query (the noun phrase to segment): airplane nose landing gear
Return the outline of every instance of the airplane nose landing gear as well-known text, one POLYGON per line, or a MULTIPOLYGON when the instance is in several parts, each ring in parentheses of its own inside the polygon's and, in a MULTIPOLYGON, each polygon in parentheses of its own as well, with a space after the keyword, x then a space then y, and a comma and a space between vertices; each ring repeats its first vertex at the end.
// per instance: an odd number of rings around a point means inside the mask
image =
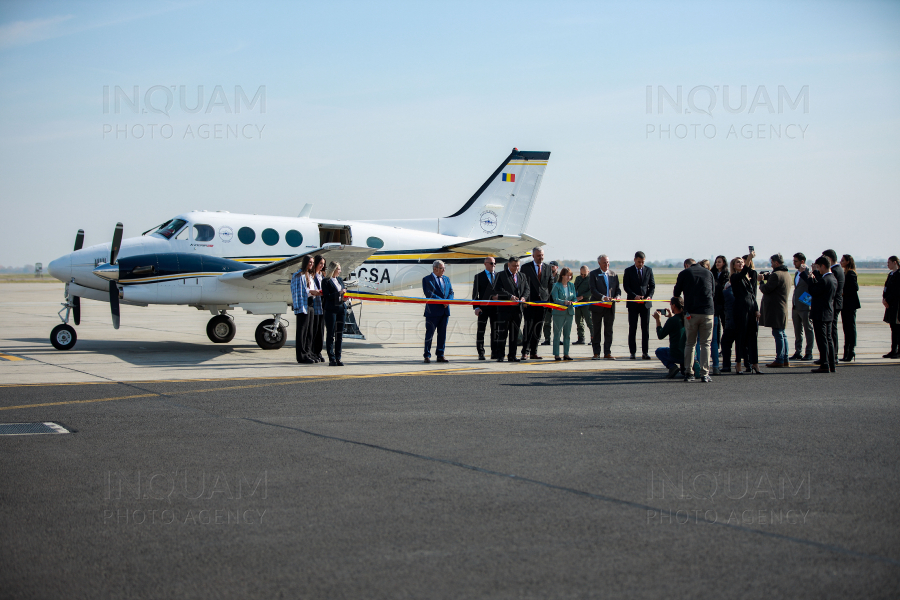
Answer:
POLYGON ((226 343, 231 341, 234 337, 236 333, 236 327, 234 321, 230 316, 223 312, 223 313, 211 318, 207 325, 207 334, 210 340, 215 343, 226 343))
POLYGON ((255 334, 255 338, 260 348, 265 349, 279 349, 285 345, 287 338, 287 321, 281 319, 281 314, 275 314, 273 319, 269 319, 265 320, 258 325, 255 334))
POLYGON ((50 339, 53 346, 59 350, 69 350, 76 344, 77 336, 74 328, 65 323, 57 325, 51 332, 50 339))

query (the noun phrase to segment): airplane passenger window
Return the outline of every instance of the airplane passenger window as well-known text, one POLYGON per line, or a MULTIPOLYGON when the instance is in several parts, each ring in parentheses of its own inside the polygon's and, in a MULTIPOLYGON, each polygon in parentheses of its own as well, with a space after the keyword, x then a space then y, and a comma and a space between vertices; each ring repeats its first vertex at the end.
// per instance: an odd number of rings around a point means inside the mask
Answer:
POLYGON ((215 231, 212 226, 203 224, 194 224, 194 242, 204 242, 212 240, 215 236, 215 231))
POLYGON ((254 229, 247 227, 241 227, 238 232, 238 238, 242 243, 247 245, 252 244, 255 240, 256 235, 254 229))
POLYGON ((261 237, 263 241, 266 245, 273 246, 278 243, 280 237, 277 231, 271 228, 267 228, 262 232, 261 237))
POLYGON ((289 246, 294 247, 299 247, 303 241, 303 237, 301 233, 295 230, 289 230, 285 235, 285 240, 289 246))
POLYGON ((186 223, 186 221, 179 219, 173 219, 162 226, 153 234, 158 234, 164 238, 169 239, 180 230, 186 223))
POLYGON ((384 242, 380 238, 372 236, 368 238, 366 242, 367 246, 371 248, 379 249, 384 246, 384 242))

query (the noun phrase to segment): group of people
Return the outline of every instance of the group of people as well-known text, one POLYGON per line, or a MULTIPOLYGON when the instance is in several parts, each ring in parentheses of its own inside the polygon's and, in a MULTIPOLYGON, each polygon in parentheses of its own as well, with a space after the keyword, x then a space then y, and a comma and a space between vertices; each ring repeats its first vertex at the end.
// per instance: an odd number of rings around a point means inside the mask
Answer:
POLYGON ((292 302, 296 324, 296 359, 298 363, 307 364, 325 362, 322 355, 323 341, 329 360, 329 366, 344 366, 341 360, 341 351, 345 312, 344 295, 346 290, 341 276, 341 265, 336 262, 329 263, 326 270, 326 259, 319 254, 313 257, 304 256, 299 270, 293 274, 291 281, 292 302))
MULTIPOLYGON (((538 353, 538 345, 551 345, 555 361, 567 361, 571 345, 591 343, 594 360, 616 360, 611 351, 616 308, 624 292, 628 321, 628 344, 631 360, 638 360, 637 329, 641 328, 641 360, 649 360, 650 317, 654 317, 657 339, 668 339, 669 347, 656 348, 655 355, 668 369, 667 377, 710 382, 710 376, 729 372, 740 373, 760 373, 757 342, 759 327, 769 327, 775 339, 776 357, 766 368, 791 367, 791 361, 812 361, 813 342, 820 353, 815 373, 835 373, 837 363, 855 360, 856 312, 860 307, 856 266, 852 255, 844 254, 839 261, 834 250, 825 250, 809 268, 804 253, 793 254, 793 275, 779 253, 770 257, 771 270, 757 272, 754 268, 755 251, 729 260, 720 254, 714 261, 686 259, 667 309, 653 310, 651 301, 657 289, 652 268, 646 265, 644 252, 635 252, 633 265, 625 269, 621 282, 606 255, 599 255, 597 270, 582 266, 577 277, 568 267, 559 268, 556 262, 545 263, 542 248, 533 248, 532 261, 520 266, 519 258, 511 256, 498 274, 495 257, 484 258, 484 269, 473 278, 472 301, 505 301, 505 304, 473 304, 477 320, 476 347, 479 359, 515 362, 544 359, 538 353), (843 326, 843 356, 837 360, 839 315, 843 326), (791 356, 787 331, 789 321, 794 330, 794 351, 791 356), (572 321, 576 323, 577 339, 571 342, 572 321), (485 333, 489 334, 489 355, 485 347, 485 333), (545 307, 552 303, 561 306, 563 310, 545 307), (574 306, 582 301, 594 304, 574 306)), ((324 363, 323 344, 331 366, 342 366, 341 351, 345 312, 345 288, 339 264, 318 256, 305 257, 290 283, 296 323, 296 359, 299 364, 324 363)), ((892 255, 888 260, 889 273, 883 291, 884 321, 891 325, 891 348, 884 358, 900 358, 900 260, 892 255)), ((445 356, 449 303, 426 303, 424 361, 430 364, 434 345, 436 362, 449 362, 445 356)), ((422 282, 425 297, 433 300, 454 299, 454 291, 443 262, 438 259, 422 282)))
MULTIPOLYGON (((856 312, 860 307, 855 260, 846 254, 839 261, 834 250, 825 250, 810 269, 802 252, 793 256, 794 275, 790 273, 781 254, 770 256, 771 270, 757 272, 754 267, 755 251, 731 260, 719 255, 712 266, 709 261, 688 259, 678 276, 668 308, 654 311, 651 303, 656 287, 652 268, 646 265, 644 252, 634 253, 634 265, 625 269, 621 283, 618 274, 611 269, 607 255, 598 256, 598 268, 592 271, 583 265, 578 276, 554 262, 545 263, 543 250, 535 247, 531 262, 521 266, 517 257, 510 258, 498 274, 494 257, 488 257, 473 283, 472 299, 526 302, 535 304, 473 305, 477 319, 476 348, 479 359, 515 362, 544 359, 537 353, 542 331, 547 345, 551 327, 554 360, 570 360, 570 345, 586 344, 584 321, 590 333, 594 360, 616 360, 611 351, 616 307, 624 292, 629 325, 628 342, 631 360, 637 360, 637 328, 641 329, 641 359, 649 361, 649 319, 653 315, 658 339, 668 338, 670 346, 656 349, 656 357, 669 369, 668 378, 681 374, 685 381, 710 381, 710 376, 732 372, 732 355, 735 373, 760 373, 757 342, 759 326, 771 328, 776 343, 776 358, 766 368, 789 368, 792 361, 813 361, 812 346, 814 341, 820 355, 813 373, 834 373, 837 361, 848 362, 855 359, 856 335, 856 312), (839 346, 838 314, 843 324, 843 356, 837 360, 836 350, 839 346), (788 322, 794 329, 794 353, 789 357, 788 322), (533 305, 549 303, 564 306, 564 311, 533 305), (572 321, 577 323, 577 340, 571 343, 572 321), (489 332, 490 354, 485 351, 485 334, 489 332), (573 306, 578 302, 596 302, 587 306, 573 306)), ((885 358, 900 358, 900 282, 898 258, 893 255, 888 261, 890 272, 883 291, 884 320, 891 325, 892 345, 885 358)), ((427 304, 426 309, 425 362, 430 362, 433 337, 437 334, 436 361, 448 362, 444 355, 449 304, 427 304)), ((453 299, 452 286, 441 261, 435 261, 432 274, 422 280, 426 299, 453 299)))

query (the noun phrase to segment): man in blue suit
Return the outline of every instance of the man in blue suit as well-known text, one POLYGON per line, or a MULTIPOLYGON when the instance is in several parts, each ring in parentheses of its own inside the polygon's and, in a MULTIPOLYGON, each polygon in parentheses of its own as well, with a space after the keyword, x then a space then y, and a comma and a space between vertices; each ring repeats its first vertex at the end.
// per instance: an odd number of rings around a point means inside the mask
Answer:
MULTIPOLYGON (((437 346, 436 350, 437 362, 445 363, 449 361, 444 358, 447 325, 450 312, 448 304, 426 304, 424 315, 426 319, 426 327, 424 357, 424 363, 430 363, 432 341, 436 329, 437 331, 437 346)), ((438 260, 433 263, 433 273, 422 280, 423 291, 426 298, 453 299, 454 295, 450 279, 443 275, 446 267, 442 261, 438 260)))

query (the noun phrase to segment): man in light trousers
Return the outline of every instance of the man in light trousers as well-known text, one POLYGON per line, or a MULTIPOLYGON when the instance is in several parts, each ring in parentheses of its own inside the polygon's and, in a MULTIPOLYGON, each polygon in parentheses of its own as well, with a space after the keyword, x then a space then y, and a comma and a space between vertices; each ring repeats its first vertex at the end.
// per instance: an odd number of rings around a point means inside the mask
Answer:
POLYGON ((685 348, 685 382, 692 382, 696 380, 693 373, 695 344, 699 342, 700 350, 700 377, 702 382, 709 383, 710 348, 714 321, 714 278, 711 272, 691 259, 687 259, 691 264, 678 275, 673 296, 684 294, 684 312, 686 337, 685 348))

